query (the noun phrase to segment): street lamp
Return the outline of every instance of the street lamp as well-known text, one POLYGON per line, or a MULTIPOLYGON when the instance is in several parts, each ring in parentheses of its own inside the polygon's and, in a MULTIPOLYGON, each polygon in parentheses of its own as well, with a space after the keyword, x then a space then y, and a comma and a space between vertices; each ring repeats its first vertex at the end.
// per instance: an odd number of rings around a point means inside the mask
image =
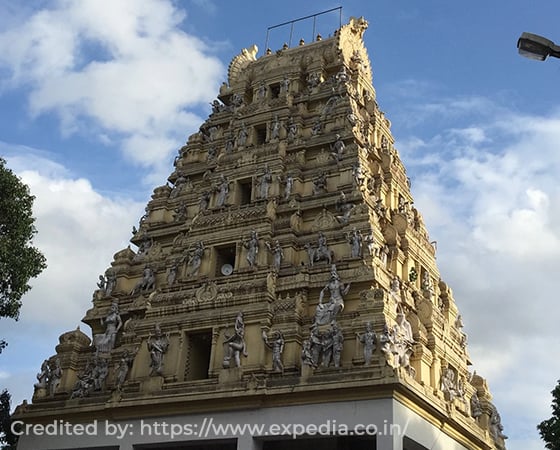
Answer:
POLYGON ((551 41, 541 36, 529 33, 523 32, 517 43, 517 46, 519 54, 530 59, 541 61, 543 61, 549 56, 560 58, 560 46, 556 45, 551 41))

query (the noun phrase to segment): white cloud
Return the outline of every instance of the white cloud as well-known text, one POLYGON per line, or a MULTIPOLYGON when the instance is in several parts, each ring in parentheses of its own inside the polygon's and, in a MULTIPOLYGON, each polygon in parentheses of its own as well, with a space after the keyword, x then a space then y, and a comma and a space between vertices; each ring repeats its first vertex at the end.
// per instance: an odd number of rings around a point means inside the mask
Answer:
POLYGON ((127 245, 131 230, 142 213, 145 204, 123 199, 106 197, 95 191, 87 179, 71 178, 62 167, 58 172, 37 170, 37 166, 52 167, 41 157, 39 165, 32 153, 22 157, 8 159, 8 163, 28 186, 35 197, 34 213, 38 233, 33 243, 46 255, 48 267, 37 279, 32 281, 33 289, 26 295, 21 312, 21 320, 28 323, 41 322, 72 329, 90 306, 93 291, 96 287, 97 275, 104 272, 112 260, 113 254, 127 245), (22 158, 34 169, 22 170, 22 158))
POLYGON ((96 132, 101 143, 117 142, 134 162, 148 167, 157 166, 184 142, 186 132, 195 130, 202 120, 191 110, 205 106, 215 94, 224 72, 223 66, 204 42, 182 31, 180 27, 187 13, 178 9, 169 1, 143 0, 120 0, 104 3, 102 8, 96 0, 61 0, 52 2, 50 8, 38 11, 24 21, 0 33, 0 64, 10 76, 1 80, 4 89, 24 86, 29 89, 29 107, 32 115, 55 113, 60 119, 63 134, 96 132), (140 148, 130 151, 130 143, 147 138, 152 145, 148 149, 140 148))
MULTIPOLYGON (((550 416, 550 392, 557 380, 560 367, 554 352, 560 345, 557 329, 558 307, 556 301, 557 262, 560 258, 560 189, 557 182, 560 169, 560 115, 538 116, 534 117, 516 114, 488 101, 462 99, 459 103, 450 99, 448 110, 458 112, 460 105, 486 105, 484 114, 477 118, 466 108, 460 122, 464 126, 441 127, 438 135, 420 137, 414 133, 396 144, 411 178, 416 207, 423 213, 431 238, 438 241, 438 267, 444 279, 453 290, 455 299, 465 321, 471 359, 478 373, 487 378, 508 434, 513 437, 511 449, 540 448, 535 424, 550 416)), ((447 101, 434 100, 441 112, 447 109, 447 101)))

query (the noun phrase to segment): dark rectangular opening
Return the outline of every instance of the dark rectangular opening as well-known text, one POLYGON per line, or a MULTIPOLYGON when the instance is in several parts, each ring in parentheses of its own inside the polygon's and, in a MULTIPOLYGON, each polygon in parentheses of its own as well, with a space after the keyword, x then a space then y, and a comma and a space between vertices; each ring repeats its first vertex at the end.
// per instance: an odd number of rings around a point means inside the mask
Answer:
POLYGON ((236 254, 236 248, 235 244, 215 248, 216 254, 216 271, 215 276, 218 277, 228 276, 231 275, 235 266, 236 254))
POLYGON ((179 443, 176 442, 172 443, 160 443, 154 444, 134 445, 132 449, 137 450, 212 450, 237 450, 237 440, 227 439, 229 440, 217 441, 214 440, 210 441, 194 441, 179 443))
POLYGON ((315 450, 319 449, 324 450, 376 450, 376 440, 375 436, 327 436, 319 438, 309 438, 301 437, 296 439, 268 440, 263 441, 263 445, 262 450, 315 450))
POLYGON ((256 145, 261 145, 265 143, 266 141, 266 136, 267 132, 266 125, 259 125, 254 127, 255 132, 256 136, 256 145))
POLYGON ((271 99, 278 98, 280 94, 280 83, 275 83, 277 84, 270 85, 270 86, 271 99))
POLYGON ((185 371, 185 377, 186 381, 195 380, 207 379, 210 362, 210 358, 212 342, 212 335, 211 331, 193 333, 187 335, 188 343, 188 352, 185 371))
POLYGON ((406 436, 404 437, 403 438, 403 450, 429 450, 425 447, 421 445, 415 441, 406 436))
POLYGON ((248 180, 242 180, 238 182, 239 190, 239 204, 242 205, 250 204, 251 203, 252 191, 252 182, 249 178, 248 180))

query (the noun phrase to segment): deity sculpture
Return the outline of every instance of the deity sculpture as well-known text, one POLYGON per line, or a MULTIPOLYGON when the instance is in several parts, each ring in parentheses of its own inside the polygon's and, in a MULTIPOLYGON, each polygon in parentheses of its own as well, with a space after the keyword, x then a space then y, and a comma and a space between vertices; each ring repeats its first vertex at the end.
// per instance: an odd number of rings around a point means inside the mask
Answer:
POLYGON ((273 371, 283 373, 284 367, 282 361, 282 354, 284 349, 285 341, 283 334, 280 330, 276 330, 272 338, 268 336, 264 329, 262 333, 262 338, 266 346, 272 350, 272 359, 273 371))
POLYGON ((371 359, 374 351, 376 347, 376 341, 377 343, 376 335, 373 329, 371 322, 367 322, 365 332, 361 334, 357 333, 356 334, 358 341, 363 344, 363 348, 364 364, 368 367, 371 363, 371 359))
POLYGON ((319 303, 317 306, 315 316, 315 324, 321 325, 329 323, 335 319, 339 312, 343 310, 344 306, 343 296, 348 293, 351 285, 350 283, 346 284, 342 283, 336 269, 336 265, 332 265, 330 278, 328 282, 321 291, 319 297, 319 303), (325 292, 329 292, 330 296, 328 303, 323 303, 325 292))
POLYGON ((102 334, 98 334, 94 336, 94 344, 96 348, 96 353, 105 353, 109 352, 114 348, 117 335, 122 326, 122 321, 117 303, 113 302, 108 313, 105 318, 101 318, 101 325, 105 325, 105 332, 102 334))
POLYGON ((223 367, 228 368, 232 367, 231 361, 233 360, 233 367, 240 367, 240 361, 241 355, 247 357, 248 355, 246 348, 245 337, 244 339, 245 327, 243 313, 240 311, 237 316, 234 327, 234 334, 230 336, 225 335, 224 346, 224 354, 223 367))
POLYGON ((151 367, 150 376, 162 375, 164 354, 168 351, 169 343, 169 334, 163 334, 158 323, 155 326, 155 335, 148 338, 147 345, 150 356, 150 369, 151 367))
POLYGON ((255 268, 257 256, 259 248, 258 235, 254 229, 251 233, 249 238, 243 242, 243 246, 247 249, 247 254, 246 259, 249 264, 250 268, 255 268))

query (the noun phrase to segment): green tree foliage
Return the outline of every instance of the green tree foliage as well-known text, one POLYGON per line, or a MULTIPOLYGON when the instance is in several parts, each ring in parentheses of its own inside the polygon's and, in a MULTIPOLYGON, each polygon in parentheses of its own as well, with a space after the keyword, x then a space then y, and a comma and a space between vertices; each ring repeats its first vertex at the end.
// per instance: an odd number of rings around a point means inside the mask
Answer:
POLYGON ((30 288, 28 281, 39 275, 46 266, 46 259, 39 250, 31 245, 33 237, 36 233, 32 211, 34 196, 30 195, 29 188, 11 170, 6 167, 6 161, 0 158, 0 317, 18 319, 21 306, 21 298, 30 288))
POLYGON ((10 414, 10 403, 11 397, 7 390, 4 390, 0 395, 0 444, 2 444, 2 450, 15 450, 18 436, 17 436, 12 433, 11 426, 12 422, 10 414))
MULTIPOLYGON (((42 253, 36 248, 32 246, 32 240, 36 232, 32 210, 34 198, 30 193, 28 188, 6 165, 6 161, 0 157, 0 318, 7 318, 18 319, 21 306, 21 298, 30 289, 29 280, 39 275, 46 266, 46 260, 42 253)), ((17 437, 11 432, 10 403, 11 397, 6 389, 0 395, 0 443, 2 450, 16 450, 17 437)), ((0 354, 7 344, 4 340, 0 340, 0 354)))
POLYGON ((552 416, 551 418, 540 423, 537 427, 542 440, 546 443, 545 448, 552 450, 560 450, 560 379, 557 385, 552 392, 552 416))

